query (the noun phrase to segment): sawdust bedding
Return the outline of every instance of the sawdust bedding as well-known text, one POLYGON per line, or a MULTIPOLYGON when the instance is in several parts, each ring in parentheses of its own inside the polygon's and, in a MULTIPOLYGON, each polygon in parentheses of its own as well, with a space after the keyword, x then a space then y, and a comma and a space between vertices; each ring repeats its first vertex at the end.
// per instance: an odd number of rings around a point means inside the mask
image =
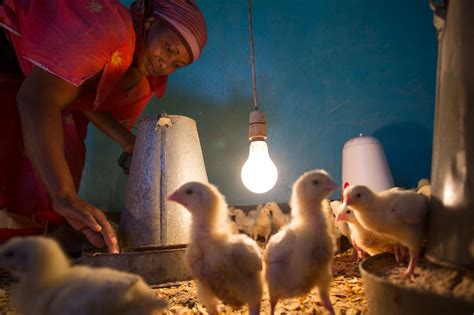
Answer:
MULTIPOLYGON (((352 256, 351 249, 336 255, 333 267, 333 281, 331 287, 331 298, 336 314, 343 315, 351 315, 364 314, 368 311, 363 291, 362 282, 359 271, 358 265, 352 256)), ((156 288, 155 290, 158 295, 168 299, 170 307, 166 314, 207 314, 204 306, 197 300, 195 289, 195 284, 191 281, 178 283, 174 286, 163 288, 156 288)), ((307 297, 282 300, 278 303, 276 310, 276 314, 329 314, 319 301, 317 289, 313 289, 307 297)), ((248 314, 246 307, 236 310, 221 303, 219 306, 219 313, 224 314, 248 314)), ((267 292, 265 290, 261 308, 261 314, 270 314, 270 305, 267 292)))
MULTIPOLYGON (((331 286, 331 300, 334 306, 336 314, 341 315, 349 315, 366 314, 367 307, 363 293, 362 282, 356 261, 352 257, 351 250, 336 255, 334 263, 334 279, 331 286)), ((177 283, 171 286, 158 288, 154 288, 157 295, 164 297, 169 301, 169 310, 163 314, 207 314, 204 306, 197 300, 194 281, 186 281, 177 283)), ((317 289, 313 289, 305 298, 281 300, 278 305, 276 310, 276 314, 328 314, 319 301, 317 289)), ((12 280, 9 274, 5 272, 0 272, 0 315, 14 315, 16 314, 10 300, 10 291, 12 280)), ((220 313, 225 314, 248 314, 247 309, 234 310, 232 307, 220 304, 219 309, 220 313)), ((270 308, 267 291, 265 293, 262 303, 261 314, 270 314, 270 308)))

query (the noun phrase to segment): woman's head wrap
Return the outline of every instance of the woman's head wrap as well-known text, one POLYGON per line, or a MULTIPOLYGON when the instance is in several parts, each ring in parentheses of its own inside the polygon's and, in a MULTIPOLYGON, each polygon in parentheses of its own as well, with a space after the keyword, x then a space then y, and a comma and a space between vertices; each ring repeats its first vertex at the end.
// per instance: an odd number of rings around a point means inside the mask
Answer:
POLYGON ((207 41, 207 32, 205 20, 200 10, 193 0, 138 0, 132 4, 130 9, 135 26, 137 38, 137 46, 139 50, 144 45, 145 29, 145 19, 152 16, 156 17, 166 23, 179 33, 183 39, 191 55, 192 61, 196 60, 200 55, 207 41))

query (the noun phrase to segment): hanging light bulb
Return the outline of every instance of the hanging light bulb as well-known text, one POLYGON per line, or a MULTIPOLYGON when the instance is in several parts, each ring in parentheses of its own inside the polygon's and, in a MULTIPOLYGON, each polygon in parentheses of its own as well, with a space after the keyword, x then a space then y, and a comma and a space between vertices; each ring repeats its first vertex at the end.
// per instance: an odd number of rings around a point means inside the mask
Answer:
POLYGON ((266 127, 263 113, 258 111, 252 111, 250 115, 249 136, 250 144, 249 155, 247 160, 242 167, 241 174, 242 181, 246 188, 255 193, 264 193, 273 188, 278 178, 278 172, 276 167, 269 155, 267 143, 265 142, 266 136, 266 127))
POLYGON ((252 72, 252 85, 254 109, 250 114, 249 125, 249 134, 250 146, 248 159, 244 164, 241 171, 242 182, 246 188, 255 193, 265 193, 274 187, 278 178, 278 172, 276 167, 269 155, 268 151, 268 147, 265 141, 267 139, 265 118, 263 112, 258 111, 258 106, 256 88, 256 76, 254 56, 252 27, 251 6, 251 0, 248 0, 249 41, 250 45, 252 72))

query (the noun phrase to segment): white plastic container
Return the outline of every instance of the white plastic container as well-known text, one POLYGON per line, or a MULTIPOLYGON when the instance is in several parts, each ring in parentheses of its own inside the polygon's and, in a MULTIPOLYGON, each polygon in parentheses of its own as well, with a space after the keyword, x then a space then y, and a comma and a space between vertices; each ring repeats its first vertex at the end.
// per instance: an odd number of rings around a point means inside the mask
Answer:
POLYGON ((364 185, 376 192, 386 190, 394 186, 393 179, 387 161, 382 145, 376 138, 372 137, 364 136, 361 133, 360 136, 349 140, 345 144, 343 148, 342 165, 342 188, 344 189, 350 185, 364 185))

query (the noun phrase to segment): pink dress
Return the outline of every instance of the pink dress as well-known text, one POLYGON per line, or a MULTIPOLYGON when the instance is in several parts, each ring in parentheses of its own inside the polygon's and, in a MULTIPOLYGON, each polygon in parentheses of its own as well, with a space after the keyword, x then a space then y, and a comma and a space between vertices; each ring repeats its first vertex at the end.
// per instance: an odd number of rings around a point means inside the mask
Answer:
MULTIPOLYGON (((84 96, 69 106, 62 114, 66 158, 78 191, 85 159, 85 140, 88 122, 82 111, 101 111, 112 112, 115 117, 129 128, 133 126, 153 94, 160 98, 164 93, 168 77, 145 77, 129 91, 123 91, 120 87, 120 80, 132 62, 135 44, 135 35, 130 14, 126 8, 117 0, 7 0, 0 7, 0 26, 6 29, 15 51, 23 74, 27 75, 34 66, 38 66, 72 84, 78 86, 102 70, 102 75, 96 92, 84 96)), ((49 221, 56 223, 65 223, 64 219, 52 210, 51 200, 24 152, 19 115, 17 110, 15 97, 23 79, 22 76, 0 74, 0 209, 5 208, 12 212, 29 216, 42 223, 49 221)))

